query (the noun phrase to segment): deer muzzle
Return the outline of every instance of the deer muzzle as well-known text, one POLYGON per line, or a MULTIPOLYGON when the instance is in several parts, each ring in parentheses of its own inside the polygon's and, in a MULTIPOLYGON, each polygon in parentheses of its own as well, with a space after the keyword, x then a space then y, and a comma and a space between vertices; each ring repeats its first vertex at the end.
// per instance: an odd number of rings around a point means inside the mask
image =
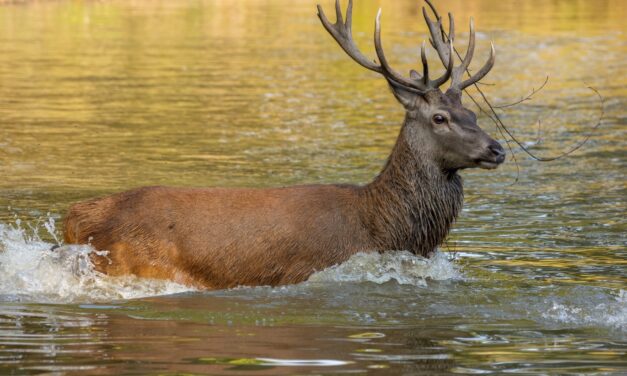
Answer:
POLYGON ((487 169, 494 169, 504 162, 505 160, 506 153, 503 147, 496 141, 492 140, 481 157, 476 160, 477 164, 480 168, 487 169))

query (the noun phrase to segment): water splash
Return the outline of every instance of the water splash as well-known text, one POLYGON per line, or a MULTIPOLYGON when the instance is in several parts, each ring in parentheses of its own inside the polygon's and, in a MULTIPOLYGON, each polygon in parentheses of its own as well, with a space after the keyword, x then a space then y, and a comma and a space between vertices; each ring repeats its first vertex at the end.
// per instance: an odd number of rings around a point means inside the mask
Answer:
MULTIPOLYGON (((133 276, 113 277, 97 272, 94 268, 89 256, 95 249, 88 245, 70 245, 61 243, 55 229, 55 219, 49 215, 46 219, 35 225, 25 223, 26 230, 19 219, 15 219, 15 225, 0 223, 0 301, 44 302, 51 303, 68 303, 92 301, 108 301, 120 299, 129 299, 191 291, 191 288, 169 281, 138 278, 133 276), (45 231, 55 243, 42 240, 39 233, 45 231), (52 252, 51 248, 55 245, 61 245, 52 252)), ((461 274, 457 265, 449 261, 444 254, 438 253, 430 259, 422 258, 405 251, 380 253, 357 253, 346 262, 314 274, 309 280, 316 282, 340 282, 344 281, 359 282, 367 281, 381 284, 393 280, 401 284, 426 286, 426 279, 440 280, 461 278, 461 274)))
MULTIPOLYGON (((107 301, 177 293, 191 290, 191 288, 168 281, 138 278, 133 276, 111 277, 98 272, 94 268, 89 258, 89 254, 96 251, 93 247, 86 245, 63 245, 53 251, 49 250, 54 244, 41 239, 36 228, 30 231, 24 229, 18 219, 14 225, 0 223, 0 301, 13 301, 63 303, 93 301, 107 301)), ((58 238, 54 230, 54 218, 48 217, 43 228, 58 242, 58 238)))
POLYGON ((400 284, 420 286, 427 286, 426 279, 437 280, 462 279, 462 275, 458 265, 450 261, 444 253, 438 252, 429 259, 418 256, 406 251, 395 251, 380 253, 367 253, 361 252, 354 255, 347 261, 343 263, 313 274, 308 280, 312 282, 372 282, 382 284, 391 281, 395 281, 400 284))
POLYGON ((595 326, 597 325, 616 329, 622 332, 627 332, 627 291, 620 289, 616 296, 604 296, 603 302, 596 302, 588 296, 587 299, 581 299, 573 301, 564 302, 553 299, 544 303, 551 306, 546 311, 541 313, 542 317, 549 321, 578 326, 595 326))

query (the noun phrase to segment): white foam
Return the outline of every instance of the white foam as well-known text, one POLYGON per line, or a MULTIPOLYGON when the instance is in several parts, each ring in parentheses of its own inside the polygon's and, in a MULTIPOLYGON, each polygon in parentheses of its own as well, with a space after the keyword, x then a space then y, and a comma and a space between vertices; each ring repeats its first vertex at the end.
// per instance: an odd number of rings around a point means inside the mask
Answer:
POLYGON ((549 309, 542 313, 542 317, 551 321, 579 326, 598 325, 613 328, 622 331, 627 331, 627 291, 621 289, 613 300, 592 305, 586 300, 566 303, 559 303, 554 301, 548 302, 551 306, 549 309))
MULTIPOLYGON (((50 248, 55 244, 42 241, 35 228, 30 232, 22 228, 19 219, 15 225, 0 223, 0 300, 58 303, 104 301, 139 298, 149 296, 178 293, 192 290, 191 288, 170 281, 146 279, 131 276, 121 277, 111 277, 98 272, 94 268, 88 255, 96 249, 87 245, 63 245, 51 252, 50 248)), ((44 227, 54 239, 58 239, 54 229, 54 219, 48 218, 44 227)))
POLYGON ((429 259, 417 256, 407 251, 390 251, 382 253, 373 252, 369 253, 359 252, 343 263, 326 269, 312 275, 308 280, 314 282, 373 282, 379 284, 385 283, 393 280, 400 284, 423 286, 427 285, 426 279, 439 280, 461 279, 462 275, 458 265, 450 261, 445 254, 438 252, 429 259))

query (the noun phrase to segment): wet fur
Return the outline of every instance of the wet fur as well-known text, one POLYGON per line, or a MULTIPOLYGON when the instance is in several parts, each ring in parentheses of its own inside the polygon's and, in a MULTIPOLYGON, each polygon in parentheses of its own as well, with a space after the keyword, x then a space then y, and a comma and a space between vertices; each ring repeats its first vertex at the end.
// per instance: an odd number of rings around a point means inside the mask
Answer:
POLYGON ((402 128, 395 146, 382 172, 369 185, 312 185, 265 189, 206 189, 151 187, 141 188, 72 205, 65 220, 65 242, 70 243, 91 243, 96 249, 109 251, 107 256, 92 255, 97 270, 113 275, 132 274, 143 277, 162 278, 207 288, 225 288, 240 285, 276 285, 302 282, 314 272, 344 261, 357 252, 366 251, 408 250, 419 255, 428 256, 442 243, 461 208, 463 199, 461 179, 456 171, 442 171, 428 154, 428 148, 411 144, 417 127, 409 117, 402 128))

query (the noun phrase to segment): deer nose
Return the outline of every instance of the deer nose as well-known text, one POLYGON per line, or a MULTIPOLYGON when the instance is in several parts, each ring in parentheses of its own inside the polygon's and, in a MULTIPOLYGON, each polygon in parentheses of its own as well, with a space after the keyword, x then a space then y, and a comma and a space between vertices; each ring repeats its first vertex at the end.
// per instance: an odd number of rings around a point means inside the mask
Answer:
POLYGON ((489 150, 494 154, 496 162, 498 163, 502 163, 505 159, 505 155, 506 155, 504 148, 497 142, 496 141, 492 141, 489 147, 489 150))

